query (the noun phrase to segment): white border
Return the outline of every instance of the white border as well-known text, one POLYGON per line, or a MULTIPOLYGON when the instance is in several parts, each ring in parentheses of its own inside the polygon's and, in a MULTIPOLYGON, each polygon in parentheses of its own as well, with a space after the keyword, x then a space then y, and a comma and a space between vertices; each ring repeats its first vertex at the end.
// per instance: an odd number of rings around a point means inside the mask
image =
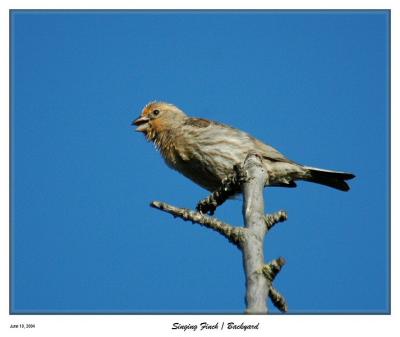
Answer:
MULTIPOLYGON (((399 326, 398 287, 399 281, 399 263, 392 264, 392 315, 347 315, 339 316, 321 315, 253 316, 229 316, 213 315, 209 316, 173 315, 41 315, 8 315, 8 248, 8 213, 9 209, 8 180, 8 131, 9 59, 8 51, 9 35, 9 9, 154 9, 162 8, 175 9, 183 8, 188 9, 219 9, 223 8, 260 9, 391 9, 392 45, 391 44, 392 60, 391 68, 393 93, 399 92, 399 70, 398 66, 399 54, 399 1, 366 1, 342 0, 321 2, 317 1, 209 1, 168 1, 168 7, 157 1, 143 1, 138 2, 117 0, 109 1, 88 1, 84 0, 54 1, 14 1, 2 0, 0 4, 0 34, 2 55, 1 62, 0 102, 1 106, 0 121, 0 152, 1 156, 0 175, 0 217, 1 229, 0 240, 1 276, 0 280, 1 316, 0 327, 2 336, 28 334, 34 336, 70 336, 75 333, 88 336, 99 335, 136 336, 165 335, 218 334, 262 336, 278 334, 284 336, 357 336, 395 336, 395 325, 399 326), (199 324, 204 321, 213 322, 260 322, 260 330, 242 332, 226 330, 199 332, 171 330, 172 322, 199 324), (35 323, 36 329, 9 329, 10 324, 20 323, 35 323)), ((392 122, 392 200, 398 201, 398 156, 395 152, 399 143, 398 128, 399 103, 398 94, 392 96, 391 114, 392 122)), ((391 237, 399 239, 399 214, 392 201, 392 230, 391 237)), ((399 261, 399 248, 394 239, 392 243, 392 261, 399 261)))

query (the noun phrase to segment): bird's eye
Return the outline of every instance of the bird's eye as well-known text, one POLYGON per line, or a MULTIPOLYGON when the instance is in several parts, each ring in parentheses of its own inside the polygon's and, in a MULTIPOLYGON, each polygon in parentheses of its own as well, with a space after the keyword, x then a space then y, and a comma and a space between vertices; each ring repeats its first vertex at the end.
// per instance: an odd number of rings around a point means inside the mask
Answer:
POLYGON ((153 113, 154 117, 155 116, 159 115, 160 111, 158 110, 154 110, 153 113))

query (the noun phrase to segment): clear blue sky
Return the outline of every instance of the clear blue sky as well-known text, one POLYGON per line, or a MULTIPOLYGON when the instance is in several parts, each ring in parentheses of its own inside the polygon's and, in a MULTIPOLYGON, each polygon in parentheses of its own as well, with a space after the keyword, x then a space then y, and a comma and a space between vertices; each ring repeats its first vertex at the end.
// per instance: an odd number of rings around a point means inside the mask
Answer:
MULTIPOLYGON (((312 166, 354 172, 357 176, 347 193, 308 183, 299 183, 296 189, 270 188, 265 191, 266 209, 270 212, 286 208, 290 219, 273 229, 266 238, 265 253, 268 260, 284 255, 288 262, 274 284, 286 296, 291 313, 384 312, 389 311, 389 236, 388 195, 389 125, 388 80, 389 12, 19 12, 12 13, 12 113, 11 117, 12 143, 12 311, 16 313, 68 312, 175 313, 242 313, 244 309, 245 284, 240 251, 214 232, 172 217, 149 207, 151 200, 160 200, 184 207, 192 207, 208 193, 166 166, 157 152, 130 124, 150 100, 164 100, 178 105, 190 115, 217 120, 242 129, 277 148, 291 159, 312 166)), ((241 199, 229 201, 216 211, 216 217, 236 225, 242 225, 241 199)))

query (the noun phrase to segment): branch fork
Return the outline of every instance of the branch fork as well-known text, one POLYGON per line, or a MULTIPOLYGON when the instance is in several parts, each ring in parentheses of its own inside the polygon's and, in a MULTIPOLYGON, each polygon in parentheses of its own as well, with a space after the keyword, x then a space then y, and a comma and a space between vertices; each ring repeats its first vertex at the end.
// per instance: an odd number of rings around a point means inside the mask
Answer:
POLYGON ((175 217, 179 217, 186 221, 190 221, 193 223, 197 223, 203 226, 214 230, 221 234, 234 244, 240 246, 244 236, 243 232, 243 228, 233 226, 223 222, 214 217, 209 216, 205 214, 199 212, 184 208, 179 208, 171 205, 164 202, 157 201, 153 201, 150 206, 168 213, 175 217))
POLYGON ((197 203, 196 211, 185 208, 181 208, 159 201, 153 201, 150 206, 180 218, 186 221, 190 221, 211 229, 221 234, 242 251, 243 260, 246 277, 246 302, 247 306, 246 313, 267 313, 267 298, 269 297, 274 305, 282 312, 287 312, 288 308, 285 298, 271 284, 285 263, 285 259, 281 257, 266 264, 264 263, 263 248, 264 238, 267 233, 274 225, 287 220, 287 212, 279 211, 273 214, 265 215, 263 195, 264 186, 268 184, 268 173, 261 157, 256 154, 249 154, 242 165, 235 165, 232 174, 222 181, 221 187, 206 198, 197 203), (218 206, 222 204, 231 197, 240 192, 243 192, 243 214, 245 226, 241 227, 232 226, 212 216, 218 206))

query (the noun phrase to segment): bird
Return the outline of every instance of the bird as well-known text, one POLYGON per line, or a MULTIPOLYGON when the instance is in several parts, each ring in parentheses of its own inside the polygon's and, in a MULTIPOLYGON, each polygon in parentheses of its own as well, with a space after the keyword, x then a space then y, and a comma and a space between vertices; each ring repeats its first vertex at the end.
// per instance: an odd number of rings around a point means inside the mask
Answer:
POLYGON ((143 133, 148 141, 153 142, 156 148, 161 154, 166 164, 171 168, 179 172, 203 188, 211 192, 217 190, 225 178, 232 173, 235 166, 243 163, 249 153, 257 154, 262 160, 263 166, 267 170, 268 176, 265 186, 296 187, 296 181, 306 181, 324 185, 342 191, 348 191, 350 187, 346 181, 356 177, 351 173, 323 169, 302 165, 287 158, 277 150, 252 136, 248 133, 236 128, 209 119, 190 117, 182 110, 173 104, 160 101, 153 101, 145 105, 139 117, 131 122, 136 127, 136 131, 143 133))

